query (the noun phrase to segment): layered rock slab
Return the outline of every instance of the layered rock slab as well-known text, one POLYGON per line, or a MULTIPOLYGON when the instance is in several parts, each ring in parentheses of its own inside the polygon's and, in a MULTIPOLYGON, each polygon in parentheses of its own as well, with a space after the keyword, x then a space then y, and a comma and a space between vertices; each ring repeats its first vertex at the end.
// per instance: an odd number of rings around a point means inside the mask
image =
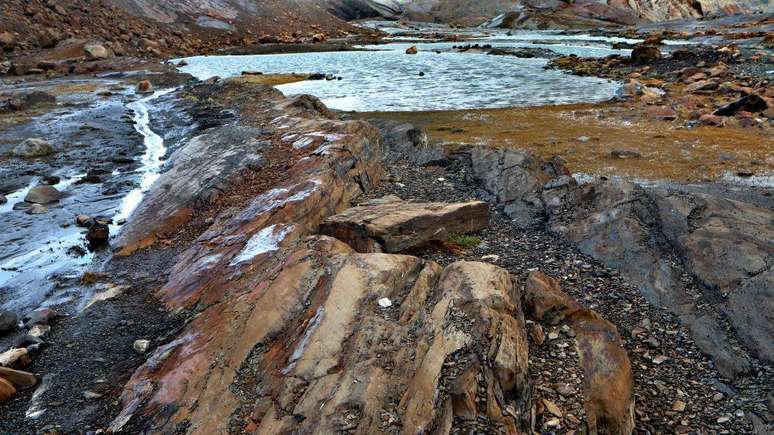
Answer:
POLYGON ((353 208, 325 219, 322 223, 320 229, 321 234, 328 235, 343 241, 359 252, 385 252, 396 253, 434 241, 446 241, 452 234, 474 232, 486 227, 489 222, 489 206, 486 202, 476 201, 461 203, 421 203, 405 201, 393 196, 384 198, 353 208))
POLYGON ((368 434, 391 429, 409 433, 426 430, 448 433, 453 425, 484 418, 488 424, 513 434, 528 423, 529 393, 526 338, 518 293, 506 271, 485 263, 455 263, 443 269, 435 263, 408 256, 385 254, 358 254, 342 243, 322 235, 294 242, 278 253, 241 266, 230 288, 231 297, 202 311, 187 327, 181 338, 160 349, 132 376, 121 399, 125 410, 113 424, 116 430, 134 414, 149 416, 153 430, 215 433, 230 430, 269 433, 297 431, 328 433, 345 430, 368 434), (386 309, 376 302, 387 297, 393 303, 386 309), (478 399, 482 382, 486 387, 483 403, 478 399))

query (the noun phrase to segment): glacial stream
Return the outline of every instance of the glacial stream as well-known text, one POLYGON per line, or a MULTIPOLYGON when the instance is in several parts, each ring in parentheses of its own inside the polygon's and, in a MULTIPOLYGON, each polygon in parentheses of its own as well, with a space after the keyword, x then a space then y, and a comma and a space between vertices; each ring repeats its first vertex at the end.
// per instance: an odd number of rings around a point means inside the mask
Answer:
POLYGON ((77 281, 87 268, 98 266, 97 262, 104 261, 108 255, 84 250, 78 255, 77 250, 85 247, 84 238, 85 230, 72 224, 75 215, 87 207, 94 209, 94 204, 98 203, 97 209, 102 216, 112 217, 110 231, 112 239, 120 232, 122 223, 126 221, 142 199, 144 194, 158 177, 166 150, 164 140, 150 128, 150 109, 152 101, 175 90, 167 89, 128 103, 126 107, 133 111, 134 128, 143 138, 144 152, 139 158, 140 166, 129 173, 123 173, 117 168, 111 176, 124 176, 136 186, 123 195, 102 195, 91 185, 77 183, 87 174, 81 173, 62 173, 62 181, 53 186, 64 195, 58 203, 49 205, 49 213, 36 217, 30 217, 21 210, 14 210, 14 205, 23 202, 26 195, 40 180, 36 177, 31 179, 29 185, 7 196, 8 203, 0 205, 0 217, 19 221, 20 225, 1 237, 4 246, 0 250, 0 308, 23 311, 41 306, 55 305, 82 298, 84 294, 78 289, 77 281), (36 219, 46 219, 50 221, 70 221, 66 224, 40 223, 47 231, 40 234, 31 234, 36 226, 23 222, 36 219))

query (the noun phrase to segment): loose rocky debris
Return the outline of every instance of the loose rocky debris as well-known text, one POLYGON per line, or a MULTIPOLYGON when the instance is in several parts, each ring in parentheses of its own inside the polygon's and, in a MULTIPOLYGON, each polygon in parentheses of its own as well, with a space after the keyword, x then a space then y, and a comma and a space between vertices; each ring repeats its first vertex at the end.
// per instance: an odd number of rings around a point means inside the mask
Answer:
POLYGON ((383 252, 396 253, 418 247, 433 241, 444 242, 454 234, 475 232, 487 226, 489 219, 489 205, 484 202, 456 203, 416 203, 403 201, 396 197, 385 197, 350 209, 324 220, 320 227, 320 233, 334 237, 346 243, 359 252, 383 252))

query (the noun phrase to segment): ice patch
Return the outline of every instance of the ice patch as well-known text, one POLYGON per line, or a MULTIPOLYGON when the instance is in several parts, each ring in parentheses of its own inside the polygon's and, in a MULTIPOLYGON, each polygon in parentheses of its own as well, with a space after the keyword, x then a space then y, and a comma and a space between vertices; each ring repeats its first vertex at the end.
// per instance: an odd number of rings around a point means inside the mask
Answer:
POLYGON ((314 142, 314 139, 310 137, 303 137, 303 138, 296 140, 292 145, 294 149, 297 149, 304 148, 310 145, 314 142))
POLYGON ((278 225, 274 224, 261 230, 250 238, 241 251, 231 261, 230 266, 235 266, 249 261, 257 256, 268 252, 272 252, 279 249, 279 243, 296 227, 294 224, 286 225, 278 225))

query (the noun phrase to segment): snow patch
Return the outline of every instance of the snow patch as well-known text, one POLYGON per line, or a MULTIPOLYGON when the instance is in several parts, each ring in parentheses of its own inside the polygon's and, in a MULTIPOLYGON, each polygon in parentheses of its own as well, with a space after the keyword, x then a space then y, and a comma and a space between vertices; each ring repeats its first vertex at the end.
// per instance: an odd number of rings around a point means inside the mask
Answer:
POLYGON ((238 265, 249 261, 257 256, 268 252, 272 252, 279 249, 279 243, 296 227, 294 224, 286 225, 278 225, 274 224, 261 230, 252 236, 247 242, 242 250, 231 261, 230 266, 238 265))

